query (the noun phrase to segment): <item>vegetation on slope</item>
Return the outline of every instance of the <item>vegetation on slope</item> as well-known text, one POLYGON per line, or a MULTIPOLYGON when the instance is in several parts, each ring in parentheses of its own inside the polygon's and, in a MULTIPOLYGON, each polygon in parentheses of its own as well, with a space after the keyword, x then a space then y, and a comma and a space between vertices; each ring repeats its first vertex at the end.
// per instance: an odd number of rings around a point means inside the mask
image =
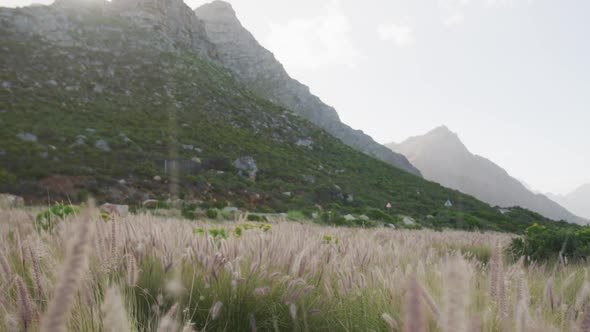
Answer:
POLYGON ((474 198, 423 180, 351 149, 323 131, 288 111, 256 96, 235 82, 226 71, 190 53, 165 53, 147 46, 111 49, 58 47, 33 37, 24 38, 9 27, 3 27, 0 52, 0 117, 3 129, 0 133, 0 191, 23 195, 30 202, 71 200, 76 203, 92 196, 100 200, 137 206, 147 198, 165 200, 177 187, 178 197, 206 208, 230 206, 261 212, 303 211, 308 217, 315 211, 330 211, 339 216, 349 213, 379 215, 380 220, 395 223, 399 215, 409 215, 427 227, 521 231, 534 223, 551 224, 549 220, 519 208, 505 215, 474 198), (233 162, 241 157, 252 157, 258 169, 254 181, 238 174, 233 162), (165 162, 175 160, 189 169, 180 173, 178 179, 165 172, 165 162), (443 206, 448 199, 454 204, 452 208, 443 206), (392 209, 384 209, 389 201, 392 209))

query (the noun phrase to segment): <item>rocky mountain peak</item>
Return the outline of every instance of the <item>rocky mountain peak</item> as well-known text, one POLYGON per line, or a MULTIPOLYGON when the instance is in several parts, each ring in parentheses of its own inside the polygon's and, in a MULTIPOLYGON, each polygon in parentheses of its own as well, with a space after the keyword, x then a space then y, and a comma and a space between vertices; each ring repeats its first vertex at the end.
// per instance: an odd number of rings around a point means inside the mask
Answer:
POLYGON ((438 138, 439 139, 452 140, 459 140, 459 138, 457 134, 449 129, 447 126, 443 125, 432 130, 425 135, 425 136, 438 138))
POLYGON ((450 130, 447 126, 440 126, 421 136, 417 136, 409 138, 405 141, 399 144, 389 144, 388 146, 392 149, 401 153, 412 159, 416 154, 425 153, 443 153, 448 156, 452 156, 456 157, 463 156, 470 154, 467 148, 460 139, 458 135, 450 130))
POLYGON ((239 23, 236 13, 231 4, 227 2, 219 0, 217 0, 210 3, 204 5, 194 10, 201 19, 214 20, 221 22, 232 23, 239 23))

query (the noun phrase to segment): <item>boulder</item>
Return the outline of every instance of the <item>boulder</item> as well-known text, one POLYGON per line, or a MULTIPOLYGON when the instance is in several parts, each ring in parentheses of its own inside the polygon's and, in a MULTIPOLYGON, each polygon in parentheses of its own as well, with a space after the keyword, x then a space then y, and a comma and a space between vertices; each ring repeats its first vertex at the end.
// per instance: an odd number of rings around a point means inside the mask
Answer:
POLYGON ((22 197, 14 195, 8 194, 0 194, 0 208, 19 208, 24 206, 24 200, 22 197))
POLYGON ((125 217, 128 216, 129 212, 129 206, 127 205, 119 205, 107 203, 104 204, 100 206, 100 210, 107 213, 111 215, 117 215, 121 217, 125 217))
POLYGON ((157 200, 149 199, 142 202, 142 206, 146 208, 156 208, 158 206, 158 202, 157 200))
POLYGON ((357 219, 357 218, 350 214, 347 215, 345 215, 344 218, 346 221, 353 221, 357 219))
POLYGON ((304 147, 311 148, 314 142, 310 139, 298 139, 295 144, 300 147, 304 147))
POLYGON ((392 229, 396 229, 396 226, 393 224, 388 223, 384 225, 386 226, 384 227, 392 229))
POLYGON ((258 170, 257 166, 253 157, 248 156, 244 156, 237 159, 233 162, 233 166, 238 170, 238 175, 244 178, 247 178, 254 181, 256 177, 258 170))
POLYGON ((104 139, 99 139, 101 140, 96 141, 95 146, 98 149, 107 152, 111 151, 111 150, 108 144, 104 139))
POLYGON ((30 133, 20 133, 16 135, 16 137, 24 141, 31 142, 37 142, 37 138, 34 134, 30 133))
POLYGON ((416 224, 415 220, 412 218, 408 216, 402 216, 402 221, 405 225, 412 226, 416 224))
POLYGON ((238 213, 241 211, 236 207, 226 207, 222 209, 223 212, 227 213, 231 213, 233 214, 238 213))

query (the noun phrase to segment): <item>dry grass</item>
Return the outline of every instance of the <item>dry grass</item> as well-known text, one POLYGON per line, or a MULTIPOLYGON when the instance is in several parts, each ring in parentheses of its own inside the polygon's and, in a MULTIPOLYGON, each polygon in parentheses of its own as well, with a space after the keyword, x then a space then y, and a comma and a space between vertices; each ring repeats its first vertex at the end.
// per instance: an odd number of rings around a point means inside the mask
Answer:
POLYGON ((498 331, 588 331, 590 324, 589 294, 590 288, 586 270, 578 265, 551 267, 507 262, 499 249, 511 240, 506 234, 331 228, 299 223, 276 223, 268 230, 249 227, 243 223, 211 224, 159 218, 147 215, 134 216, 105 223, 93 209, 59 224, 52 234, 36 231, 30 216, 25 211, 3 210, 0 215, 0 330, 19 330, 118 331, 122 329, 137 331, 498 331), (229 238, 207 236, 207 230, 224 228, 229 238), (242 236, 237 236, 233 230, 242 224, 242 236), (204 228, 205 234, 194 231, 204 228))

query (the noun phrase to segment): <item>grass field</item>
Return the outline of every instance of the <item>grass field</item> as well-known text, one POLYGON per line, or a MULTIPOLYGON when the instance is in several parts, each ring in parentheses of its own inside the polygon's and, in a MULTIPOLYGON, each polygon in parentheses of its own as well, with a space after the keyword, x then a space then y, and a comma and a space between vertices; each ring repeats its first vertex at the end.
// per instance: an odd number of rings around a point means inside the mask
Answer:
POLYGON ((586 267, 575 264, 545 265, 507 259, 502 252, 513 236, 499 233, 480 233, 338 228, 291 222, 251 223, 240 220, 230 223, 209 223, 136 215, 104 222, 96 209, 84 209, 79 215, 59 222, 52 232, 37 231, 32 213, 19 210, 0 210, 0 331, 368 331, 590 331, 590 313, 587 307, 590 291, 586 267))

